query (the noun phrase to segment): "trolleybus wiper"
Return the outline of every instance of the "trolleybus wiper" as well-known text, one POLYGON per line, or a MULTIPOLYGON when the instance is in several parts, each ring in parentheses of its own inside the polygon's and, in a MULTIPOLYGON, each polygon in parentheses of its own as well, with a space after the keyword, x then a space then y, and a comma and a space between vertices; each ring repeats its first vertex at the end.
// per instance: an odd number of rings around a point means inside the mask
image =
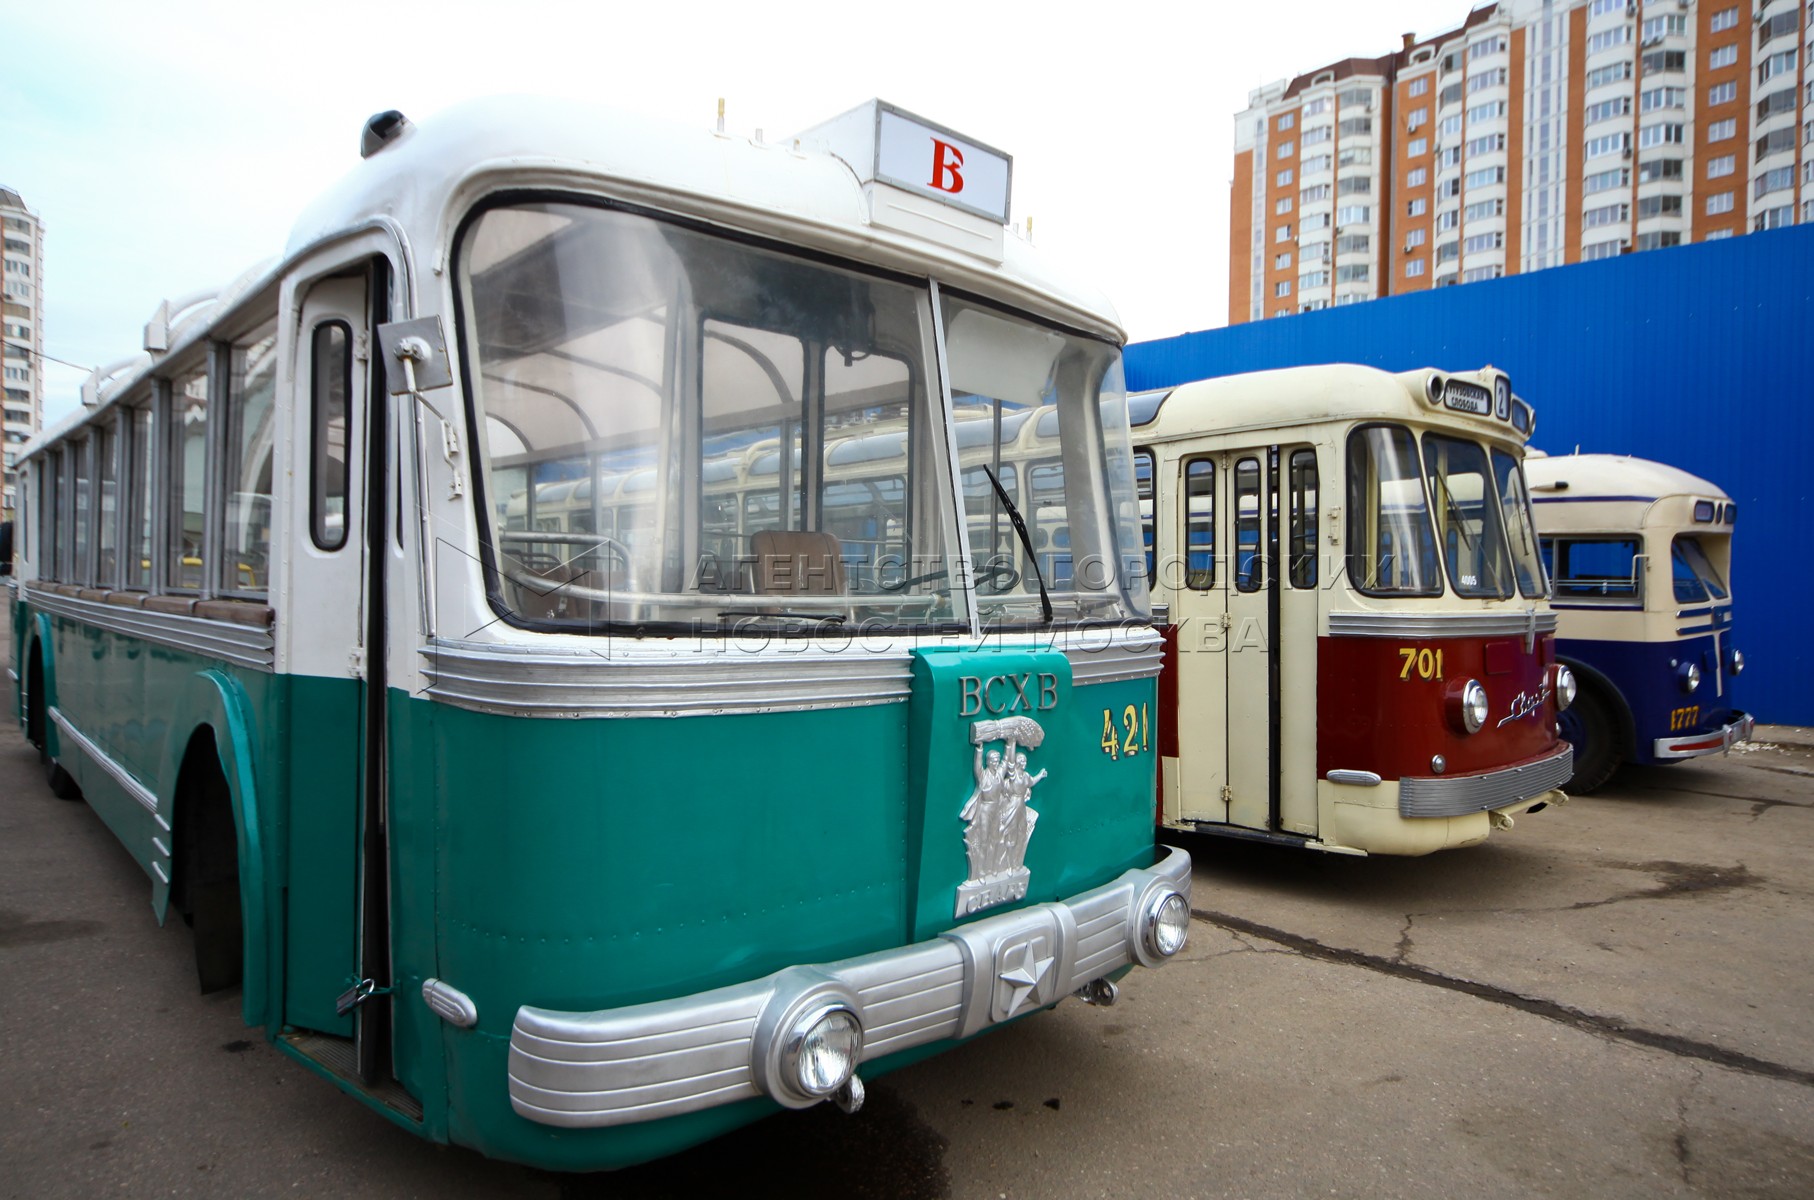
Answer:
POLYGON ((1031 539, 1022 515, 989 466, 983 464, 982 469, 987 476, 1008 514, 1019 539, 1028 556, 1028 560, 1039 588, 1044 624, 1053 624, 1053 608, 1031 539))

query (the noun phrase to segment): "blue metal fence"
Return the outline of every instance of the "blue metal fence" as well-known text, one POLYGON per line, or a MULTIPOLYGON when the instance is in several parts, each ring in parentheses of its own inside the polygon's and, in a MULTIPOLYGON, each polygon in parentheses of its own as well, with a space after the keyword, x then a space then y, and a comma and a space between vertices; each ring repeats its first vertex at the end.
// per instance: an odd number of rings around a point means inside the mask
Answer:
POLYGON ((1814 226, 1804 225, 1714 242, 1656 251, 1131 345, 1126 356, 1128 387, 1142 390, 1233 373, 1326 362, 1358 362, 1397 371, 1423 366, 1464 369, 1491 363, 1510 372, 1516 389, 1538 412, 1535 445, 1554 453, 1580 451, 1630 454, 1671 464, 1718 483, 1740 503, 1733 558, 1738 640, 1748 662, 1735 699, 1765 722, 1814 725, 1814 689, 1807 686, 1814 607, 1810 483, 1814 478, 1814 226))

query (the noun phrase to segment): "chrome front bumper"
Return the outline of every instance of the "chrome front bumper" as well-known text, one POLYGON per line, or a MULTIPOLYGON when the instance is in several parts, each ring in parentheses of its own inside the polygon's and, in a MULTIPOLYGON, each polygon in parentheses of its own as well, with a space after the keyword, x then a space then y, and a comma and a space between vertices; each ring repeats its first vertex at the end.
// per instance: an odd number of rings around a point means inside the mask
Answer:
POLYGON ((1755 719, 1748 714, 1742 714, 1735 720, 1713 732, 1655 739, 1653 743, 1653 757, 1662 760, 1677 760, 1727 751, 1734 743, 1752 740, 1755 719))
POLYGON ((1160 890, 1190 895, 1191 867, 1188 853, 1168 847, 1159 863, 1064 901, 1041 904, 962 925, 924 942, 828 964, 792 967, 759 980, 665 1001, 591 1013, 560 1012, 524 1006, 517 1011, 510 1041, 508 1087, 514 1111, 534 1122, 573 1129, 613 1126, 674 1116, 764 1095, 798 1106, 763 1083, 777 1021, 809 992, 830 990, 845 998, 863 1026, 862 1062, 940 1040, 962 1038, 1052 1003, 1129 964, 1159 965, 1145 944, 1142 915, 1160 890))
POLYGON ((1408 818, 1450 817, 1507 807, 1561 786, 1572 776, 1573 746, 1566 743, 1553 755, 1505 769, 1466 776, 1406 777, 1399 781, 1399 815, 1408 818))

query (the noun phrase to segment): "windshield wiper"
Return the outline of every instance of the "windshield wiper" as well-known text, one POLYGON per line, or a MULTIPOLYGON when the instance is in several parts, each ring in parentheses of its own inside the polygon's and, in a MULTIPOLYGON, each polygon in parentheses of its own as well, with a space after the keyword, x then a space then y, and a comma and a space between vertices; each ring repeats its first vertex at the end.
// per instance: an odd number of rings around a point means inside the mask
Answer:
POLYGON ((989 466, 983 465, 981 469, 989 479, 1009 518, 1026 553, 1035 578, 1038 585, 1044 623, 1050 626, 1054 621, 1053 608, 1031 539, 1022 515, 989 466))

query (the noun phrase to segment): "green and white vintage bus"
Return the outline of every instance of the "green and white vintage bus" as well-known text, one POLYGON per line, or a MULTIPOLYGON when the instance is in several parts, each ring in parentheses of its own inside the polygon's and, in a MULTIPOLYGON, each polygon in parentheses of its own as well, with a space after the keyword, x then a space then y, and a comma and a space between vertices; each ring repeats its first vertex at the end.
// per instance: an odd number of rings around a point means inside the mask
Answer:
POLYGON ((615 1167, 678 1150, 782 1107, 862 1103, 861 1080, 1072 996, 1108 1003, 1125 971, 1175 955, 1189 929, 1189 858, 1153 844, 1154 757, 1106 752, 1100 730, 1153 704, 1162 645, 1149 624, 1116 317, 1006 231, 1009 158, 879 102, 780 144, 662 128, 545 101, 470 104, 418 126, 391 112, 366 125, 360 165, 302 216, 283 255, 212 298, 166 302, 145 329, 145 354, 89 380, 82 410, 26 449, 20 574, 12 600, 18 712, 60 795, 85 797, 147 871, 154 911, 190 921, 204 990, 243 984, 243 1016, 288 1054, 422 1136, 557 1170, 615 1167), (1040 472, 1043 555, 1003 479, 1014 467, 1040 472), (968 543, 1007 550, 977 563, 968 543))

